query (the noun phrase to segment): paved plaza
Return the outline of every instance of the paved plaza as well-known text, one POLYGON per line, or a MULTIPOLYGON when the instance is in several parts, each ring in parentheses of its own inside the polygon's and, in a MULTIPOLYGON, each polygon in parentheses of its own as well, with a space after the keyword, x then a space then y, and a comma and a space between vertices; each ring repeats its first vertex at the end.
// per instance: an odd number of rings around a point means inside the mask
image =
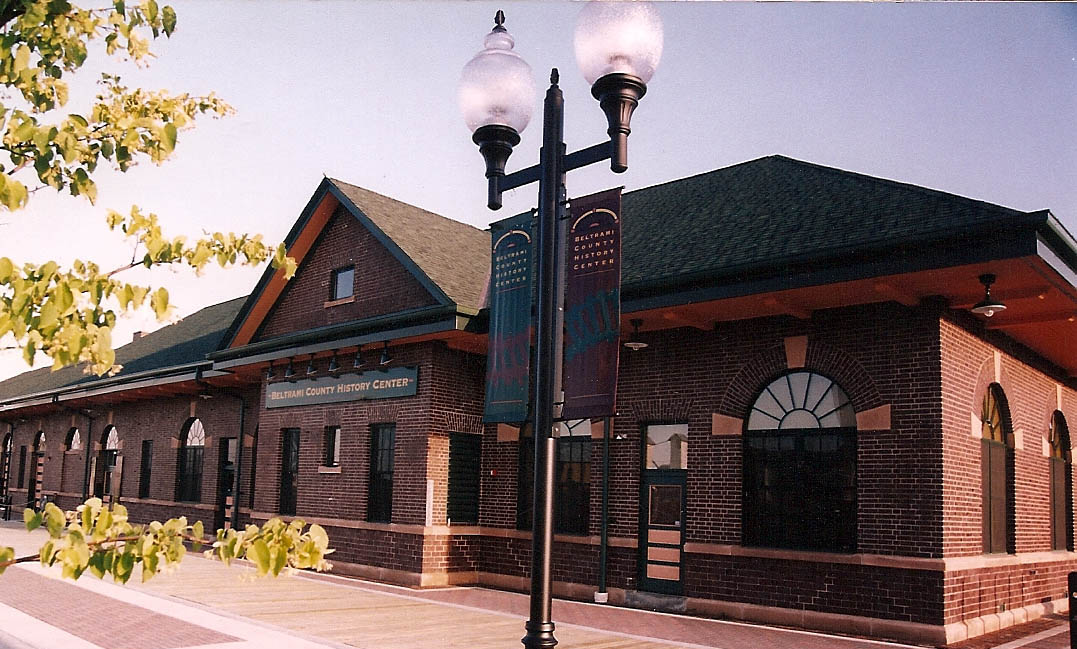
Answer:
MULTIPOLYGON (((59 579, 57 569, 46 570, 36 564, 21 564, 0 576, 0 647, 19 649, 207 649, 360 647, 366 649, 407 649, 432 646, 477 649, 518 649, 528 605, 526 595, 468 587, 416 590, 330 576, 292 575, 276 579, 256 578, 250 568, 240 565, 229 567, 192 555, 176 571, 156 577, 147 584, 117 585, 88 576, 76 582, 59 579)), ((559 647, 586 649, 651 649, 685 647, 720 649, 900 649, 906 645, 558 600, 553 604, 559 647)), ((1061 649, 1070 645, 1061 620, 1042 620, 1023 630, 959 645, 968 649, 1018 649, 1061 649)), ((0 524, 0 544, 15 546, 20 555, 32 552, 44 539, 43 533, 26 534, 19 525, 0 524)))

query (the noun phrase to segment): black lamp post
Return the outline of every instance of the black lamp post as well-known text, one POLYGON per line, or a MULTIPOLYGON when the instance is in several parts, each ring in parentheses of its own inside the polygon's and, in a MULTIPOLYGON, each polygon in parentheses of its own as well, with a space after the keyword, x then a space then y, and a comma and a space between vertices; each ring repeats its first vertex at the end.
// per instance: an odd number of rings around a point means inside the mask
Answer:
POLYGON ((512 49, 515 43, 504 26, 504 12, 497 11, 494 29, 485 37, 485 48, 464 67, 460 85, 460 105, 466 121, 485 160, 489 209, 501 208, 501 192, 539 181, 538 228, 534 252, 536 261, 537 325, 531 413, 534 421, 535 470, 530 613, 522 643, 529 649, 549 649, 556 645, 552 615, 551 553, 554 527, 555 460, 553 431, 555 388, 555 355, 559 347, 556 314, 562 290, 557 280, 558 228, 566 202, 565 175, 568 171, 609 159, 614 173, 627 170, 627 138, 630 132, 630 119, 660 58, 662 47, 662 23, 654 6, 638 2, 591 2, 582 10, 575 31, 576 59, 608 119, 610 140, 566 155, 563 139, 563 99, 556 67, 552 71, 544 102, 543 139, 539 164, 505 175, 505 165, 529 120, 535 91, 530 68, 512 49))

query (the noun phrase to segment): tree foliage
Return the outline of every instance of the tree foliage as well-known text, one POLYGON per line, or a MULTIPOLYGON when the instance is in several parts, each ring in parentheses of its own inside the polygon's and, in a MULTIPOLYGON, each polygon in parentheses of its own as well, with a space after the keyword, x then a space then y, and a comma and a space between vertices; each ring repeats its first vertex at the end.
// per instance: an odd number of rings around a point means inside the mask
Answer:
POLYGON ((116 583, 125 583, 132 577, 136 566, 141 566, 141 579, 144 583, 160 572, 181 561, 190 543, 196 551, 203 545, 211 546, 203 554, 228 564, 234 559, 247 559, 254 565, 259 575, 277 576, 285 569, 311 569, 323 572, 331 567, 324 557, 333 552, 326 531, 315 523, 307 527, 301 519, 286 523, 278 518, 270 519, 261 526, 249 525, 242 530, 217 530, 215 539, 205 538, 201 521, 189 525, 185 517, 138 526, 129 522, 126 508, 119 504, 105 506, 99 498, 91 498, 74 511, 65 512, 50 502, 39 512, 29 509, 24 510, 24 519, 28 532, 44 526, 50 537, 35 555, 16 558, 14 548, 0 546, 0 575, 8 567, 17 563, 38 561, 44 566, 60 565, 63 578, 76 580, 87 571, 100 579, 109 574, 116 583))
MULTIPOLYGON (((151 0, 130 4, 117 0, 107 8, 83 9, 65 0, 0 0, 0 212, 25 209, 34 192, 48 187, 96 202, 97 190, 93 177, 102 165, 124 172, 141 162, 162 163, 173 154, 180 131, 190 127, 197 116, 223 117, 233 110, 216 95, 196 96, 126 87, 118 75, 102 73, 94 102, 80 113, 67 112, 69 91, 65 78, 83 66, 93 47, 103 47, 107 54, 143 64, 151 57, 150 40, 173 35, 177 22, 175 10, 151 0)), ((185 264, 197 272, 213 261, 224 267, 238 262, 254 265, 269 261, 291 277, 296 263, 285 255, 284 245, 269 246, 257 235, 214 232, 194 241, 163 235, 156 216, 133 206, 126 215, 109 210, 107 224, 133 240, 143 254, 131 263, 107 272, 92 261, 76 261, 66 270, 54 262, 20 263, 0 256, 0 337, 11 334, 29 364, 40 351, 53 360, 53 369, 81 362, 98 375, 117 370, 110 338, 117 314, 149 304, 161 320, 170 313, 168 291, 118 281, 114 274, 129 267, 185 264)))

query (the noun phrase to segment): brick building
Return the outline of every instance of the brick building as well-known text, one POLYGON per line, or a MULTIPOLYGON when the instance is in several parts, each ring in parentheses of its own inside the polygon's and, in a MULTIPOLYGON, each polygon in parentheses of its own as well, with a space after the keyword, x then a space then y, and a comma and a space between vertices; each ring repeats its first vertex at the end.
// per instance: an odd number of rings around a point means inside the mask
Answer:
MULTIPOLYGON (((616 417, 559 424, 555 592, 589 600, 605 582, 610 603, 660 603, 698 613, 922 641, 955 641, 1023 621, 1065 606, 1065 574, 1075 569, 1071 453, 1067 422, 1077 417, 1077 243, 1048 211, 1027 213, 922 188, 773 156, 625 194, 623 217, 623 341, 616 417), (1009 307, 989 318, 971 311, 984 297, 983 274, 993 274, 992 296, 1009 307), (603 516, 603 483, 608 474, 608 512, 603 516)), ((70 508, 90 492, 122 500, 136 520, 183 514, 218 526, 293 514, 328 528, 337 572, 424 587, 467 583, 526 590, 530 558, 531 439, 527 427, 483 423, 490 234, 333 179, 322 181, 286 240, 300 268, 290 283, 269 269, 249 297, 215 305, 118 349, 119 375, 103 379, 86 378, 78 368, 34 371, 0 383, 0 490, 18 506, 45 495, 70 508)))

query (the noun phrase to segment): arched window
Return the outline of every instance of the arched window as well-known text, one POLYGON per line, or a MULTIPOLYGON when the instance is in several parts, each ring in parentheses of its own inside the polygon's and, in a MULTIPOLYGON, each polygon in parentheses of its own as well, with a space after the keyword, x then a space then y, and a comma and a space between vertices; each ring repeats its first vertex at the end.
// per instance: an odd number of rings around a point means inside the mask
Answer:
POLYGON ((46 440, 45 435, 43 431, 39 431, 35 437, 34 442, 33 449, 35 453, 43 454, 45 451, 45 444, 46 440))
POLYGON ((777 378, 762 390, 751 408, 744 441, 743 541, 747 545, 823 551, 854 552, 856 548, 856 418, 851 402, 842 388, 827 377, 811 371, 795 371, 777 378))
POLYGON ((1014 552, 1013 494, 1014 476, 1013 434, 1006 397, 1001 387, 996 382, 988 387, 981 405, 982 438, 981 445, 983 544, 985 553, 1014 552))
POLYGON ((68 433, 65 442, 65 450, 80 450, 82 447, 80 432, 77 427, 72 427, 68 433))
POLYGON ((184 445, 179 449, 177 495, 177 500, 198 502, 201 498, 201 490, 205 436, 204 428, 200 420, 196 418, 191 418, 185 423, 183 431, 184 445))
POLYGON ((113 425, 108 425, 102 433, 102 448, 92 468, 94 475, 94 491, 96 495, 102 498, 113 495, 113 486, 119 475, 118 470, 120 442, 117 428, 113 425))
POLYGON ((1051 417, 1049 435, 1050 455, 1049 459, 1051 515, 1052 550, 1073 550, 1072 465, 1068 427, 1063 413, 1056 410, 1051 417))

